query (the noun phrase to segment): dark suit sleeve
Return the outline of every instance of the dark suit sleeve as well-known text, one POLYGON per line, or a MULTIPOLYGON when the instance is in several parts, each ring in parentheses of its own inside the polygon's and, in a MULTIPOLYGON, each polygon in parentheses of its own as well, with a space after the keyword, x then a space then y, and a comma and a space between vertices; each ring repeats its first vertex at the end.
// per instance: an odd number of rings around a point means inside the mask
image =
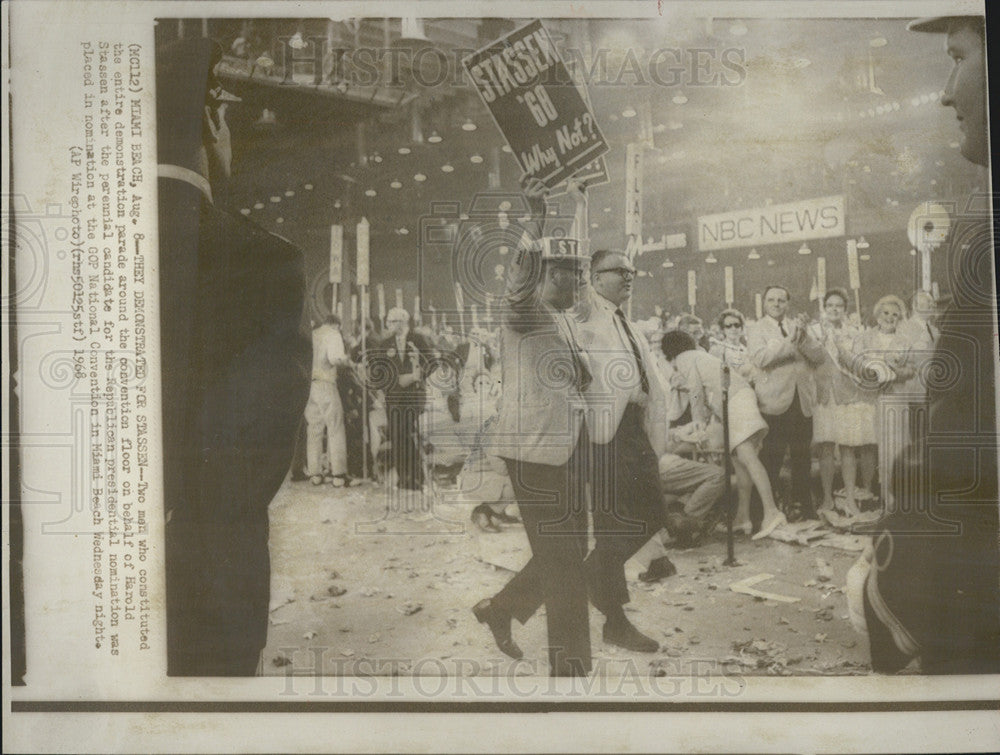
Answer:
POLYGON ((251 674, 266 639, 270 573, 268 547, 268 507, 289 469, 297 429, 308 395, 312 347, 300 329, 304 291, 302 256, 296 248, 239 218, 221 212, 206 203, 202 207, 198 238, 190 248, 176 251, 197 262, 196 289, 163 291, 177 306, 191 311, 184 379, 164 383, 164 391, 183 389, 183 395, 172 396, 171 406, 184 408, 165 463, 167 476, 181 478, 182 484, 167 495, 172 516, 167 528, 168 673, 186 675, 251 674))

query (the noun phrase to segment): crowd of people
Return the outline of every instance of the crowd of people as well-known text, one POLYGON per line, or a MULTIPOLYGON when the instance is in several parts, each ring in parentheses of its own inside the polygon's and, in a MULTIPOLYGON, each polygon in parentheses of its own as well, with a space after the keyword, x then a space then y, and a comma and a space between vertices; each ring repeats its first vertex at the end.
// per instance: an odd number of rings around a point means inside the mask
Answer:
MULTIPOLYGON (((293 246, 215 208, 212 189, 224 186, 232 157, 224 111, 234 97, 217 85, 218 46, 205 40, 182 40, 157 59, 160 215, 177 221, 161 225, 161 269, 163 342, 168 651, 170 674, 252 675, 266 638, 269 573, 267 508, 291 462, 293 479, 343 486, 369 474, 422 498, 441 467, 481 481, 487 468, 495 484, 472 484, 468 492, 484 496, 472 518, 487 530, 512 520, 504 503, 516 499, 533 557, 505 587, 472 608, 506 655, 522 657, 511 628, 545 606, 551 675, 587 675, 591 667, 588 601, 604 615, 603 642, 638 652, 654 652, 659 646, 626 617, 625 561, 638 554, 648 563, 641 579, 660 580, 675 572, 664 547, 669 540, 693 544, 716 524, 731 455, 737 488, 736 527, 757 540, 776 535, 790 520, 821 515, 837 527, 874 511, 873 538, 848 585, 852 616, 869 636, 873 669, 894 672, 919 655, 926 673, 1000 672, 995 385, 995 298, 988 291, 984 318, 969 290, 936 323, 934 298, 920 290, 911 297, 912 313, 898 296, 881 297, 867 319, 840 288, 826 291, 817 318, 801 294, 773 284, 762 289, 762 314, 756 321, 723 307, 707 331, 693 312, 634 321, 626 314, 636 274, 630 255, 606 248, 584 257, 571 245, 522 244, 511 263, 497 321, 465 334, 429 328, 398 307, 346 339, 333 315, 313 332, 311 386, 305 384, 309 347, 296 335, 302 306, 301 253, 293 246), (925 386, 928 361, 942 354, 964 366, 946 388, 925 386), (255 300, 225 283, 246 267, 256 276, 255 300), (814 450, 819 459, 819 495, 814 501, 811 470, 814 450), (791 481, 786 491, 782 474, 786 453, 791 481), (843 488, 835 492, 838 456, 843 488), (292 460, 296 421, 300 442, 292 460)), ((964 126, 962 155, 986 166, 982 20, 971 16, 923 20, 914 29, 945 34, 956 65, 941 103, 955 108, 964 126)), ((961 282, 992 280, 991 258, 968 246, 949 250, 961 282)), ((526 238, 542 239, 546 188, 535 178, 525 178, 526 238)), ((587 228, 584 189, 571 181, 578 230, 587 228)))
MULTIPOLYGON (((885 483, 885 466, 910 435, 927 392, 921 373, 931 358, 938 335, 935 300, 928 291, 914 292, 909 309, 899 296, 879 298, 867 318, 850 311, 851 298, 843 288, 832 288, 822 296, 818 313, 789 315, 791 297, 785 286, 771 285, 762 292, 764 316, 753 321, 734 308, 723 308, 706 329, 699 316, 660 309, 660 314, 628 323, 652 350, 652 366, 668 387, 668 414, 662 428, 664 443, 689 460, 718 462, 723 446, 722 413, 723 366, 728 367, 730 438, 738 497, 735 529, 748 533, 789 520, 821 517, 837 528, 871 518, 892 500, 885 483), (786 491, 781 474, 787 451, 792 485, 786 491), (752 493, 761 505, 751 516, 752 493), (818 487, 814 482, 814 459, 818 461, 818 487)), ((448 326, 414 325, 414 318, 400 307, 388 311, 383 332, 369 322, 364 352, 359 331, 344 337, 334 314, 313 330, 313 383, 304 419, 304 453, 297 456, 293 478, 318 484, 355 485, 365 475, 361 458, 368 454, 368 476, 411 490, 422 490, 430 475, 447 485, 477 483, 471 494, 483 504, 473 518, 485 529, 493 529, 512 493, 508 484, 488 485, 482 478, 497 471, 482 444, 498 411, 503 382, 499 349, 500 329, 488 321, 461 334, 448 326), (363 382, 368 379, 369 444, 363 442, 363 382)), ((664 497, 684 496, 670 482, 661 486, 664 497)), ((631 282, 635 274, 627 264, 616 275, 631 282)), ((693 525, 675 520, 674 528, 689 534, 693 525)), ((696 505, 697 519, 710 513, 696 505)))

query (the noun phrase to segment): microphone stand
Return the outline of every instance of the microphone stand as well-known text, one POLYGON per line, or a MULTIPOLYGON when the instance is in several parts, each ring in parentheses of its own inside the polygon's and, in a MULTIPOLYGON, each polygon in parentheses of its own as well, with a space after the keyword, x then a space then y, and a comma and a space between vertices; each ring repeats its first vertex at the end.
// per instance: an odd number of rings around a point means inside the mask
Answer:
POLYGON ((729 405, 729 394, 731 378, 729 365, 723 361, 722 370, 722 417, 724 441, 723 460, 725 479, 725 490, 727 537, 727 557, 723 564, 730 566, 738 565, 734 553, 734 536, 733 531, 734 509, 732 497, 732 485, 731 481, 732 465, 730 450, 729 405))

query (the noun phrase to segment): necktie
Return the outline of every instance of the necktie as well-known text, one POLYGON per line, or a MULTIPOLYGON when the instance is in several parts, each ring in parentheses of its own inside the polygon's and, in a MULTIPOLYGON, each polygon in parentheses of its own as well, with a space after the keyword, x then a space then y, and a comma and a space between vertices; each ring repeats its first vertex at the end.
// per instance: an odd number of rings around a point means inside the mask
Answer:
POLYGON ((788 335, 786 329, 784 328, 783 321, 778 321, 780 331, 782 336, 785 337, 788 335))
POLYGON ((650 389, 647 375, 638 345, 628 325, 628 323, 623 311, 619 308, 616 308, 615 313, 619 320, 622 328, 629 342, 638 367, 640 377, 641 387, 644 393, 648 394, 650 389))

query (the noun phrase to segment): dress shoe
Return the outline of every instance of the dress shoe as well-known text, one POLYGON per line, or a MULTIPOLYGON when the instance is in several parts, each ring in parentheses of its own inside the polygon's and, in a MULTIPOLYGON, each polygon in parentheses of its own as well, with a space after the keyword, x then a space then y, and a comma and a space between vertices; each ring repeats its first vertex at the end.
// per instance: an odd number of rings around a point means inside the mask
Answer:
POLYGON ((491 532, 496 533, 501 531, 499 527, 494 524, 489 507, 485 504, 480 504, 474 508, 471 514, 471 520, 479 529, 485 532, 491 532))
POLYGON ((656 641, 642 633, 626 619, 623 623, 617 621, 614 625, 607 621, 604 625, 602 634, 604 642, 630 651, 648 653, 653 653, 659 651, 659 645, 656 641))
POLYGON ((638 575, 638 579, 643 582, 652 583, 660 581, 662 579, 675 575, 677 572, 675 565, 665 556, 651 560, 646 570, 638 575))
POLYGON ((513 640, 511 630, 511 616, 494 606, 490 599, 484 599, 475 605, 472 610, 477 620, 481 623, 485 623, 492 633, 498 649, 506 655, 516 660, 523 658, 523 652, 513 640))
POLYGON ((696 544, 702 529, 701 521, 682 512, 668 511, 665 516, 665 526, 677 546, 683 548, 691 547, 696 544))
POLYGON ((500 522, 506 524, 520 524, 521 520, 517 517, 506 513, 506 511, 500 511, 492 510, 491 518, 495 519, 500 522))

